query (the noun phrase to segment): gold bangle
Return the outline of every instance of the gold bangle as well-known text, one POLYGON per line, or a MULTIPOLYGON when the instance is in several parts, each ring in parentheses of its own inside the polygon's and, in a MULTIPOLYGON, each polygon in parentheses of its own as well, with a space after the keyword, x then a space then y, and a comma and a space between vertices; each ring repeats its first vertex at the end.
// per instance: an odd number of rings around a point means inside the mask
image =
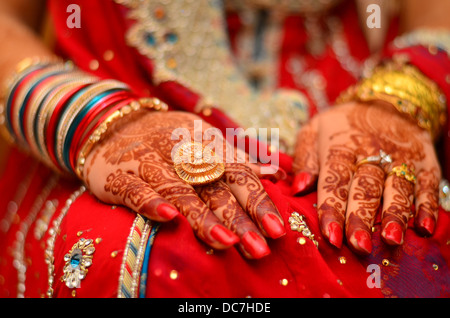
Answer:
POLYGON ((423 74, 415 67, 411 65, 392 63, 388 63, 374 69, 373 74, 369 77, 362 80, 355 86, 351 87, 337 99, 337 103, 347 102, 353 100, 364 102, 368 102, 378 100, 385 101, 391 104, 400 112, 407 115, 412 119, 422 128, 426 129, 431 135, 434 140, 438 137, 446 121, 446 106, 445 97, 437 85, 423 74))
POLYGON ((168 111, 168 106, 156 98, 142 98, 136 101, 133 101, 110 114, 93 132, 88 138, 86 142, 82 145, 76 159, 75 174, 81 179, 83 179, 83 172, 86 159, 92 150, 94 146, 105 138, 110 127, 124 117, 136 112, 141 109, 144 109, 160 111, 168 111))

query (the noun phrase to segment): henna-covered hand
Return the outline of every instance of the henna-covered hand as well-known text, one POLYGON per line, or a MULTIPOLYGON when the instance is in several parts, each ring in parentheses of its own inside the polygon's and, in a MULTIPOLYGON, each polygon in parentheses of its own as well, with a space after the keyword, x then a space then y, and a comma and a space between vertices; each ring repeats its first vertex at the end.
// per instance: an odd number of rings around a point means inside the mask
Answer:
POLYGON ((438 204, 438 189, 441 172, 430 135, 387 103, 378 102, 370 104, 350 103, 336 106, 312 119, 310 123, 299 132, 293 168, 296 175, 292 189, 294 194, 303 194, 317 183, 318 199, 318 214, 321 230, 330 243, 337 247, 341 247, 344 233, 351 248, 356 252, 362 254, 368 254, 372 251, 371 231, 377 211, 382 203, 382 214, 381 235, 386 244, 399 245, 403 243, 405 233, 415 199, 415 230, 422 235, 432 235, 437 220, 438 204), (414 170, 417 178, 416 184, 394 174, 389 175, 389 170, 404 163, 414 170), (356 166, 358 160, 379 154, 380 149, 390 155, 394 162, 381 165, 368 163, 356 166))
MULTIPOLYGON (((239 242, 238 247, 247 258, 261 258, 270 252, 265 237, 277 238, 285 234, 283 221, 264 189, 256 173, 258 168, 257 164, 243 163, 225 163, 225 173, 221 180, 205 185, 193 187, 179 178, 174 169, 171 152, 180 140, 172 140, 172 133, 177 129, 185 129, 194 137, 194 121, 201 119, 193 114, 178 112, 153 112, 143 111, 111 128, 112 132, 107 138, 96 146, 87 158, 84 171, 84 180, 95 196, 106 203, 123 205, 155 221, 162 222, 171 220, 181 213, 189 222, 198 237, 213 248, 221 249, 228 248, 239 242)), ((222 151, 225 159, 228 150, 232 146, 224 141, 222 151)), ((202 122, 203 131, 210 127, 206 122, 202 122)), ((238 151, 233 151, 235 157, 238 151)))

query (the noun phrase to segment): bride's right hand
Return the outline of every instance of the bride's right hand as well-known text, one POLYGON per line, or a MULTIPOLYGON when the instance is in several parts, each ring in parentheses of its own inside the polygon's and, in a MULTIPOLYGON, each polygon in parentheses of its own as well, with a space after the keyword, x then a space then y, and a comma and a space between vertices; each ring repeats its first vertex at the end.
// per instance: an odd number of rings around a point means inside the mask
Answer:
MULTIPOLYGON (((95 146, 87 158, 84 170, 84 180, 94 195, 105 203, 123 205, 155 221, 162 222, 171 220, 181 213, 189 222, 198 237, 213 248, 220 249, 228 248, 237 243, 242 253, 248 258, 260 258, 270 253, 266 238, 277 238, 285 234, 284 223, 275 206, 267 194, 254 171, 254 164, 232 163, 225 163, 225 173, 220 180, 206 185, 192 186, 183 181, 177 174, 174 168, 171 153, 178 141, 171 138, 173 130, 181 128, 189 130, 193 137, 194 127, 194 120, 202 120, 195 115, 182 112, 150 112, 144 111, 140 116, 118 127, 104 140, 95 146)), ((203 131, 211 126, 202 121, 203 131)))

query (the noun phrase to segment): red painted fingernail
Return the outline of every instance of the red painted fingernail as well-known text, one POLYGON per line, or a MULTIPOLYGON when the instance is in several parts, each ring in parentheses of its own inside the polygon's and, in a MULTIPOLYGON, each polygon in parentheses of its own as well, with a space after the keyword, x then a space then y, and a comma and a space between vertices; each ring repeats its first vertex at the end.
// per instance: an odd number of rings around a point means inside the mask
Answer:
POLYGON ((428 232, 428 235, 430 235, 433 233, 435 226, 435 222, 433 218, 429 217, 426 217, 421 220, 420 225, 423 228, 428 232))
POLYGON ((273 214, 266 214, 262 219, 262 224, 264 229, 271 238, 278 238, 286 234, 286 231, 284 227, 278 218, 278 217, 273 214))
POLYGON ((234 233, 230 230, 221 225, 215 225, 211 230, 211 235, 214 239, 223 244, 227 246, 231 246, 239 241, 239 237, 234 233))
POLYGON ((363 230, 358 230, 354 233, 354 237, 359 248, 363 250, 362 251, 368 254, 370 254, 372 250, 372 246, 371 237, 369 233, 367 231, 363 230))
POLYGON ((303 191, 309 186, 312 179, 312 175, 310 173, 306 172, 301 172, 295 176, 293 182, 291 190, 292 194, 293 195, 297 194, 303 191))
POLYGON ((162 218, 167 220, 171 220, 172 219, 180 213, 175 209, 175 208, 168 204, 162 203, 163 204, 159 204, 156 209, 157 214, 162 218))
POLYGON ((270 254, 270 250, 266 243, 257 233, 251 231, 247 231, 243 236, 241 241, 246 251, 256 259, 261 258, 269 254, 270 254))
POLYGON ((271 164, 262 164, 261 162, 260 166, 264 168, 270 168, 271 170, 266 172, 265 174, 262 174, 262 177, 266 177, 264 176, 267 175, 267 178, 271 178, 277 181, 281 180, 285 180, 287 178, 287 174, 285 170, 280 167, 276 166, 274 166, 271 164))
POLYGON ((385 227, 383 231, 383 236, 386 242, 387 243, 393 245, 398 245, 402 244, 403 238, 403 230, 402 226, 398 223, 394 221, 390 221, 385 227))
POLYGON ((276 172, 276 176, 277 180, 285 180, 287 178, 287 174, 285 170, 279 167, 278 166, 278 171, 276 172))
POLYGON ((329 241, 330 243, 338 248, 341 248, 342 244, 343 236, 343 232, 340 225, 336 222, 332 222, 328 225, 329 237, 329 241))

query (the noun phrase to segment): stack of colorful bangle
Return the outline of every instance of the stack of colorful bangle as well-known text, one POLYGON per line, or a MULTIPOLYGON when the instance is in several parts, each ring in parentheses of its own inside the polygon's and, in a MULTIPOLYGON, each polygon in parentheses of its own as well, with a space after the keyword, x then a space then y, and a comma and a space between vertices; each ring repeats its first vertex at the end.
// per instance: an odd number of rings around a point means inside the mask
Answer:
POLYGON ((75 172, 79 178, 83 179, 83 170, 86 159, 94 146, 96 144, 105 138, 109 128, 122 118, 136 112, 141 109, 147 109, 159 111, 168 111, 168 106, 156 98, 141 98, 138 100, 127 101, 118 103, 103 115, 101 119, 95 122, 95 125, 92 126, 88 133, 84 134, 83 140, 80 144, 76 151, 77 155, 75 165, 75 172))
MULTIPOLYGON (((36 59, 28 59, 20 63, 14 78, 9 82, 4 98, 5 104, 0 115, 0 120, 15 142, 23 148, 28 149, 37 157, 59 172, 72 173, 76 172, 80 177, 85 158, 92 148, 94 139, 96 143, 101 138, 92 138, 94 133, 98 135, 98 127, 104 127, 105 122, 110 123, 112 118, 120 117, 140 108, 141 104, 138 99, 125 84, 115 80, 100 80, 77 69, 70 63, 65 63, 57 59, 40 60, 36 59)), ((162 107, 154 107, 158 104, 153 98, 151 103, 143 103, 145 107, 157 109, 162 107)))

